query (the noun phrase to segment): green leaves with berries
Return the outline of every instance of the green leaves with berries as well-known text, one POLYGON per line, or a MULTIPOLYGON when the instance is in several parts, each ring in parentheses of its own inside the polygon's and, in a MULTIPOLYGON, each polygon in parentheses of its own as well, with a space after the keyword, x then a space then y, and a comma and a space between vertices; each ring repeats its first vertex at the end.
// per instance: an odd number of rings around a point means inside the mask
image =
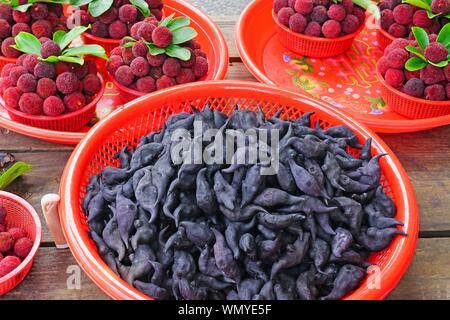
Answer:
MULTIPOLYGON (((149 49, 149 53, 154 56, 162 54, 165 54, 171 57, 179 59, 183 61, 188 61, 191 57, 191 51, 179 45, 196 38, 198 34, 192 27, 188 27, 190 24, 190 19, 186 17, 180 17, 174 18, 174 14, 173 14, 163 20, 158 24, 158 27, 165 26, 172 32, 172 41, 166 48, 159 47, 154 43, 145 41, 144 39, 140 39, 146 44, 149 49)), ((138 41, 131 37, 124 38, 129 41, 122 47, 128 48, 133 46, 138 41)))
POLYGON ((84 64, 84 55, 91 55, 107 60, 108 58, 104 49, 104 48, 98 45, 84 45, 73 47, 68 47, 70 43, 86 31, 91 27, 78 26, 67 32, 61 30, 54 33, 53 40, 61 49, 61 54, 58 56, 50 56, 46 58, 43 58, 41 52, 42 45, 38 38, 37 38, 32 34, 25 32, 20 32, 15 38, 15 45, 12 47, 26 54, 36 54, 39 58, 39 60, 51 63, 56 63, 61 61, 70 63, 74 63, 82 65, 84 64))
MULTIPOLYGON (((419 27, 412 27, 412 31, 416 40, 418 44, 419 48, 412 45, 405 46, 405 49, 415 55, 406 61, 405 67, 407 71, 416 71, 420 70, 424 68, 430 64, 436 67, 441 68, 445 67, 449 64, 450 60, 450 54, 448 51, 450 48, 450 24, 446 24, 441 30, 435 42, 439 43, 447 49, 447 57, 446 59, 439 61, 431 61, 426 57, 425 50, 429 46, 430 42, 427 32, 423 29, 419 27)), ((445 48, 444 51, 445 56, 445 48)))
POLYGON ((432 11, 431 4, 432 0, 402 0, 402 3, 410 4, 410 5, 426 10, 428 18, 432 19, 438 17, 442 17, 449 18, 450 20, 450 14, 446 14, 435 12, 432 11))
POLYGON ((69 4, 71 0, 30 0, 25 4, 20 4, 20 0, 0 0, 0 4, 5 4, 12 7, 13 9, 14 10, 22 12, 27 12, 28 10, 33 4, 38 3, 43 3, 64 4, 69 4))
MULTIPOLYGON (((98 17, 100 16, 111 8, 114 2, 113 0, 71 0, 70 3, 73 7, 78 7, 88 5, 88 10, 90 14, 94 17, 98 17)), ((128 1, 134 6, 142 13, 144 17, 150 17, 151 13, 148 3, 144 0, 132 0, 128 1)))

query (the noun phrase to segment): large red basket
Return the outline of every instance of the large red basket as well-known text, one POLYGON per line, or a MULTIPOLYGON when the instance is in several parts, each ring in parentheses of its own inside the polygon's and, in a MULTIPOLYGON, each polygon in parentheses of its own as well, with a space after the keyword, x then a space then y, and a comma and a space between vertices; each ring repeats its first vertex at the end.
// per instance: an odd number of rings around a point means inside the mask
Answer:
POLYGON ((27 232, 27 236, 35 242, 29 254, 16 269, 7 275, 0 278, 0 297, 14 288, 24 279, 31 269, 34 259, 40 245, 42 232, 41 225, 38 215, 31 205, 23 199, 8 192, 0 191, 0 206, 4 207, 8 213, 6 220, 6 228, 17 227, 23 228, 27 232))
POLYGON ((105 88, 105 83, 100 74, 98 74, 102 83, 102 89, 96 96, 94 100, 84 107, 77 111, 59 116, 55 117, 43 116, 38 116, 28 115, 20 111, 6 106, 6 103, 4 106, 12 120, 22 124, 38 128, 57 131, 65 131, 69 132, 76 131, 83 127, 94 118, 97 104, 104 94, 105 88))
POLYGON ((278 38, 283 46, 292 51, 305 56, 317 58, 324 58, 336 56, 349 50, 355 38, 365 27, 364 22, 356 32, 338 38, 332 39, 313 37, 294 32, 279 22, 277 16, 273 10, 272 12, 272 16, 277 26, 278 38))
POLYGON ((284 107, 284 117, 295 119, 307 111, 316 111, 312 121, 320 120, 323 127, 335 125, 346 125, 352 129, 361 141, 373 137, 373 150, 374 154, 389 153, 381 161, 384 189, 394 200, 398 208, 397 218, 404 222, 404 231, 408 233, 409 237, 397 237, 387 249, 371 256, 370 260, 380 265, 380 289, 374 289, 367 285, 367 280, 359 289, 348 295, 346 299, 382 299, 394 288, 406 270, 413 256, 418 234, 418 211, 412 186, 398 159, 379 137, 344 114, 308 97, 277 88, 255 83, 227 81, 201 82, 170 88, 136 100, 120 108, 96 125, 79 144, 70 158, 63 175, 60 190, 61 197, 60 210, 60 218, 63 230, 74 257, 87 274, 105 293, 116 299, 145 299, 149 298, 118 277, 102 260, 93 241, 89 238, 86 218, 80 206, 90 177, 98 173, 108 165, 119 165, 113 156, 125 146, 135 146, 140 142, 140 137, 152 131, 161 129, 165 121, 170 115, 183 111, 191 111, 191 105, 200 108, 206 103, 229 114, 233 111, 235 105, 253 110, 261 106, 268 116, 284 107))
POLYGON ((435 101, 418 98, 410 96, 388 85, 377 69, 377 76, 381 84, 381 94, 384 100, 391 109, 395 112, 411 119, 424 119, 450 115, 450 101, 435 101))

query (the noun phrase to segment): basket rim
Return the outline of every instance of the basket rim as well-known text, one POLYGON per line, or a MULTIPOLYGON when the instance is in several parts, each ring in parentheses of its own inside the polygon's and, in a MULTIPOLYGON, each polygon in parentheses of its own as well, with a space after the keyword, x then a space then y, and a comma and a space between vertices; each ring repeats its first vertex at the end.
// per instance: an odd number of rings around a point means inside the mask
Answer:
MULTIPOLYGON (((392 41, 393 41, 397 38, 394 37, 386 31, 380 26, 380 27, 376 30, 380 33, 385 37, 392 41)), ((404 38, 402 39, 406 39, 408 38, 404 38)))
POLYGON ((277 16, 272 9, 272 17, 277 26, 283 30, 283 32, 287 33, 292 36, 305 41, 311 41, 319 43, 328 44, 335 43, 355 38, 365 27, 367 19, 361 25, 354 33, 348 34, 344 36, 336 38, 330 38, 314 37, 295 32, 283 25, 279 22, 277 16))
POLYGON ((103 76, 99 73, 97 73, 101 81, 102 86, 101 90, 97 94, 94 100, 87 105, 77 111, 65 114, 55 117, 40 115, 32 116, 34 115, 28 115, 18 110, 11 108, 5 103, 1 105, 6 109, 8 113, 12 113, 16 116, 29 120, 36 121, 44 121, 46 122, 61 121, 73 118, 79 115, 96 106, 97 104, 103 96, 106 89, 106 83, 103 78, 103 76))
POLYGON ((63 174, 60 189, 61 200, 60 207, 60 217, 64 234, 74 257, 91 279, 106 293, 114 299, 144 299, 149 298, 127 284, 110 270, 103 261, 96 260, 80 235, 85 233, 78 229, 75 220, 75 213, 79 214, 79 191, 74 188, 75 173, 83 170, 77 165, 78 161, 84 162, 89 159, 88 154, 96 149, 90 139, 109 133, 114 125, 109 125, 121 112, 125 110, 131 113, 138 108, 143 108, 139 104, 145 101, 147 105, 151 105, 150 100, 156 97, 160 98, 171 95, 183 96, 183 92, 190 92, 209 86, 213 89, 230 90, 237 89, 246 90, 254 95, 259 93, 278 95, 286 95, 296 103, 307 103, 310 107, 335 118, 351 126, 363 138, 373 137, 373 147, 379 152, 390 154, 384 160, 392 173, 398 177, 399 192, 400 196, 397 202, 404 201, 405 222, 408 227, 405 231, 410 235, 401 239, 395 252, 391 254, 392 259, 401 255, 402 259, 398 263, 386 265, 382 275, 387 284, 378 292, 361 287, 348 298, 353 299, 359 298, 382 299, 395 287, 411 262, 417 242, 419 217, 416 201, 411 183, 399 160, 386 144, 373 132, 340 111, 334 110, 325 104, 303 95, 279 88, 257 83, 233 81, 211 81, 207 82, 198 82, 183 86, 174 87, 159 91, 153 95, 145 96, 123 106, 109 115, 101 122, 97 124, 77 146, 69 160, 63 174))
POLYGON ((413 97, 402 92, 393 87, 388 84, 387 83, 379 71, 378 65, 376 68, 376 74, 380 82, 385 89, 396 95, 404 100, 406 100, 411 103, 415 103, 417 105, 414 107, 449 107, 450 105, 450 100, 442 101, 438 101, 422 99, 422 98, 413 97))
POLYGON ((121 44, 120 43, 121 39, 117 39, 103 38, 95 36, 87 32, 86 32, 82 34, 82 36, 94 41, 101 43, 117 45, 121 44))
POLYGON ((40 246, 42 235, 42 227, 40 219, 37 213, 33 207, 24 199, 14 194, 4 191, 0 191, 0 197, 7 198, 11 199, 21 204, 31 216, 35 224, 36 234, 34 241, 33 246, 30 252, 26 258, 22 261, 20 265, 11 272, 5 276, 0 279, 0 284, 4 283, 19 275, 33 260, 36 255, 38 250, 40 246))
POLYGON ((1 55, 0 56, 0 61, 3 61, 9 63, 16 63, 18 59, 19 58, 11 58, 1 55))

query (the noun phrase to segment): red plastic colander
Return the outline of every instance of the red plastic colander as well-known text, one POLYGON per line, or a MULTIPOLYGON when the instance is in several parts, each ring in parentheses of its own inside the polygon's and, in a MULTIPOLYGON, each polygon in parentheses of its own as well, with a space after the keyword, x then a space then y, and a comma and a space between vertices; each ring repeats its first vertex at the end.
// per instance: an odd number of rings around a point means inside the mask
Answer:
POLYGON ((324 58, 336 56, 349 50, 355 38, 365 28, 365 24, 364 22, 356 32, 338 38, 332 39, 308 36, 300 33, 294 32, 279 22, 277 16, 273 10, 272 12, 272 16, 277 26, 278 38, 283 46, 292 51, 305 56, 317 58, 324 58))
POLYGON ((23 199, 11 193, 0 191, 0 206, 5 208, 7 212, 6 223, 6 228, 17 227, 23 228, 27 232, 27 236, 35 242, 29 254, 15 270, 5 276, 0 278, 0 296, 5 294, 17 286, 26 276, 30 270, 34 259, 40 245, 42 232, 41 225, 38 215, 31 205, 23 199))
POLYGON ((61 201, 59 210, 62 228, 74 257, 87 274, 105 293, 116 299, 148 299, 148 297, 128 284, 118 276, 104 263, 88 233, 88 226, 81 205, 89 179, 109 165, 117 166, 119 161, 114 159, 114 155, 125 146, 136 146, 143 135, 162 128, 163 124, 170 115, 184 111, 191 111, 191 105, 201 109, 208 102, 213 107, 230 114, 237 103, 242 108, 256 110, 260 105, 268 117, 281 108, 285 109, 283 117, 296 119, 305 112, 315 111, 312 121, 319 120, 324 128, 336 125, 346 125, 357 134, 361 142, 372 136, 374 154, 389 153, 380 161, 383 175, 382 183, 386 192, 394 199, 397 207, 397 218, 404 223, 403 230, 408 233, 409 237, 397 237, 387 249, 371 256, 369 260, 379 265, 379 287, 375 288, 368 285, 370 281, 366 280, 359 289, 348 295, 346 299, 382 299, 394 288, 406 270, 414 254, 419 226, 418 210, 413 190, 405 171, 394 154, 378 136, 344 114, 308 97, 278 88, 255 83, 228 81, 215 81, 213 82, 199 82, 163 90, 136 100, 115 111, 95 126, 79 144, 70 158, 63 175, 60 188, 61 201))
POLYGON ((0 55, 0 73, 6 65, 12 63, 12 64, 16 64, 17 60, 17 58, 10 58, 3 56, 0 55))

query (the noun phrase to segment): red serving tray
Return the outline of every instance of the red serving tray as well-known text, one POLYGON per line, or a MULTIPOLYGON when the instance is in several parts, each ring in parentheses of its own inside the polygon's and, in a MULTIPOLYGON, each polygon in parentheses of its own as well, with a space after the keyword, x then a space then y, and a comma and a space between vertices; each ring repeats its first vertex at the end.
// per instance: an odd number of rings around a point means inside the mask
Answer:
POLYGON ((416 120, 411 120, 393 112, 381 97, 381 85, 376 75, 376 62, 382 54, 382 50, 378 46, 375 24, 370 27, 370 18, 366 27, 356 39, 350 51, 344 54, 332 58, 316 59, 297 55, 282 46, 278 39, 276 25, 272 17, 272 1, 260 0, 254 0, 243 12, 237 24, 235 31, 235 39, 237 48, 244 63, 253 75, 260 81, 264 83, 274 85, 297 92, 307 93, 316 99, 324 101, 378 132, 394 133, 419 131, 450 124, 450 116, 446 116, 416 120))
MULTIPOLYGON (((224 37, 217 25, 206 15, 185 1, 177 0, 164 0, 164 11, 167 16, 174 13, 178 16, 188 16, 191 20, 191 25, 195 28, 198 33, 197 41, 201 46, 203 51, 207 54, 210 65, 210 70, 204 80, 223 80, 227 72, 229 61, 228 48, 224 37)), ((85 127, 77 132, 67 132, 47 130, 24 125, 11 120, 7 112, 3 107, 3 101, 0 96, 0 126, 15 132, 38 139, 61 144, 77 144, 86 134, 98 119, 95 119, 85 127)), ((99 63, 99 68, 106 82, 106 88, 104 96, 99 102, 97 106, 97 113, 101 118, 110 111, 124 104, 117 89, 111 81, 104 68, 104 63, 99 63)))

